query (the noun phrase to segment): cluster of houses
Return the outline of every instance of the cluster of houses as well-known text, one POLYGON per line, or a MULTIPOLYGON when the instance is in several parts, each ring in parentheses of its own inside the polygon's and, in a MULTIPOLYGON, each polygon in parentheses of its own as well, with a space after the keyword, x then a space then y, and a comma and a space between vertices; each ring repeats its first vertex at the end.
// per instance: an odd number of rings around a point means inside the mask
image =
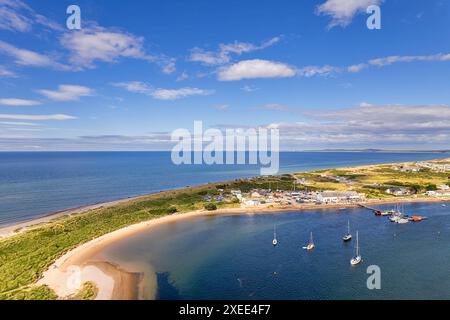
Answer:
POLYGON ((417 166, 405 165, 401 165, 399 166, 395 166, 391 167, 391 169, 402 172, 409 173, 418 172, 422 169, 421 168, 417 166))
MULTIPOLYGON (((436 190, 425 191, 425 195, 430 196, 436 197, 441 196, 450 196, 450 186, 446 185, 439 185, 436 190)), ((386 193, 396 196, 406 196, 414 194, 415 193, 411 190, 406 188, 398 187, 396 187, 392 188, 387 188, 386 193)))
POLYGON ((409 165, 403 165, 395 166, 391 167, 391 169, 402 172, 411 173, 418 172, 422 170, 423 169, 428 169, 434 172, 439 172, 443 173, 446 172, 450 172, 450 164, 435 163, 429 162, 416 162, 415 164, 409 165))
POLYGON ((439 185, 441 186, 437 186, 437 190, 428 191, 427 190, 426 195, 435 197, 444 196, 450 196, 450 186, 446 185, 439 185))
POLYGON ((311 192, 304 192, 286 191, 278 190, 274 191, 265 189, 255 189, 250 192, 244 194, 239 190, 231 190, 231 194, 238 198, 240 202, 247 206, 257 206, 265 204, 276 204, 293 205, 305 203, 328 204, 341 204, 356 203, 365 201, 365 196, 353 191, 333 191, 311 192))
POLYGON ((422 168, 430 169, 431 171, 438 172, 442 172, 442 173, 446 172, 450 172, 450 164, 445 164, 426 162, 417 162, 416 165, 417 167, 422 168))

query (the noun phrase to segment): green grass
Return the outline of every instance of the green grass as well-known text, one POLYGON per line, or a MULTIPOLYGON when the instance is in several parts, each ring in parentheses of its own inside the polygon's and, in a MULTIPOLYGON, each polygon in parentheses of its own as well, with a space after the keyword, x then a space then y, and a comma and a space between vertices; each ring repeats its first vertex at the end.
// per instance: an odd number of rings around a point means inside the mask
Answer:
POLYGON ((73 300, 94 300, 96 297, 98 293, 98 289, 94 283, 89 281, 90 282, 85 282, 82 286, 81 290, 71 299, 73 300))

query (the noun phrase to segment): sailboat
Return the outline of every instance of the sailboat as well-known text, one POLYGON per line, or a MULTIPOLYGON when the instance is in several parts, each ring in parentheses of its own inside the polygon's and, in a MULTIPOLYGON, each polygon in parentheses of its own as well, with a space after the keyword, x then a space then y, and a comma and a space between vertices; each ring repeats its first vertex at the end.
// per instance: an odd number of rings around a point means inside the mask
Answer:
POLYGON ((306 246, 302 248, 308 251, 310 251, 314 249, 315 247, 315 245, 313 241, 313 235, 311 231, 310 236, 310 241, 307 246, 306 246))
POLYGON ((276 246, 278 243, 276 235, 276 226, 274 226, 274 237, 272 242, 273 246, 276 246))
POLYGON ((342 237, 344 238, 342 238, 344 242, 347 242, 351 240, 352 238, 352 236, 350 232, 350 224, 348 220, 348 229, 347 234, 342 237))
POLYGON ((357 265, 362 262, 362 258, 359 251, 359 234, 357 230, 356 233, 356 255, 350 260, 350 264, 353 266, 357 265))

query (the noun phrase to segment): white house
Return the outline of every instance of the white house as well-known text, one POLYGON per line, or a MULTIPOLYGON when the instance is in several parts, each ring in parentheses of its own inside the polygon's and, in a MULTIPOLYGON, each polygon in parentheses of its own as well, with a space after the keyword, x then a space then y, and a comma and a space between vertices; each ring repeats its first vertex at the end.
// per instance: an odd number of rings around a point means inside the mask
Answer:
POLYGON ((333 191, 323 191, 325 192, 318 193, 316 196, 316 201, 322 203, 333 203, 353 201, 358 201, 362 200, 362 196, 356 192, 352 191, 341 192, 333 191))

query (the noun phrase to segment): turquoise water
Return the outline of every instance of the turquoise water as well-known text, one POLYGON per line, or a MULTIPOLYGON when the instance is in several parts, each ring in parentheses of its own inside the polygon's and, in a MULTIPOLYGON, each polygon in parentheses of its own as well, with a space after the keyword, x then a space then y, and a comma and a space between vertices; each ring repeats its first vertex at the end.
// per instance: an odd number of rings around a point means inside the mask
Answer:
MULTIPOLYGON (((259 174, 259 166, 233 165, 212 166, 202 165, 193 165, 177 166, 172 164, 169 152, 1 152, 0 157, 0 226, 38 217, 53 212, 70 208, 145 194, 158 191, 232 179, 242 177, 251 177, 259 174)), ((386 153, 364 152, 299 152, 295 153, 280 153, 280 173, 303 171, 333 167, 442 158, 448 157, 448 154, 436 153, 386 153)))
MULTIPOLYGON (((430 217, 426 221, 401 225, 391 223, 384 217, 376 217, 366 209, 319 210, 274 214, 248 215, 232 215, 212 217, 199 217, 191 220, 167 224, 152 231, 140 234, 112 245, 102 254, 113 261, 142 262, 149 263, 158 275, 158 299, 450 299, 450 256, 448 248, 450 241, 450 203, 446 208, 436 203, 405 203, 405 211, 410 214, 418 214, 430 217), (363 263, 355 267, 350 266, 349 261, 354 252, 354 241, 344 244, 341 239, 346 230, 347 220, 350 220, 353 233, 358 229, 363 263), (381 269, 381 290, 368 290, 366 284, 368 276, 366 272, 368 265, 378 265, 381 269), (317 247, 312 253, 301 249, 309 240, 309 231, 313 231, 317 247), (271 245, 274 224, 276 225, 279 244, 276 248, 271 245)), ((386 209, 391 206, 379 206, 386 209)))

